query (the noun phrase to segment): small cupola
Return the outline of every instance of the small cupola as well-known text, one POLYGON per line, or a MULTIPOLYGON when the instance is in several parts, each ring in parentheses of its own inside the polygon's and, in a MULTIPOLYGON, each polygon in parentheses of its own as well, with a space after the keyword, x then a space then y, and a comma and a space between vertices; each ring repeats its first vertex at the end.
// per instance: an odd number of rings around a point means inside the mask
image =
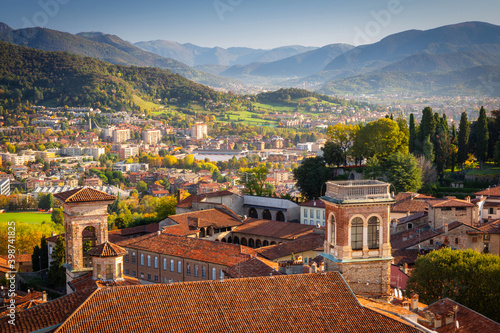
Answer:
POLYGON ((120 246, 107 241, 92 249, 87 252, 92 258, 93 268, 93 279, 103 281, 119 281, 123 280, 123 256, 128 252, 120 246))

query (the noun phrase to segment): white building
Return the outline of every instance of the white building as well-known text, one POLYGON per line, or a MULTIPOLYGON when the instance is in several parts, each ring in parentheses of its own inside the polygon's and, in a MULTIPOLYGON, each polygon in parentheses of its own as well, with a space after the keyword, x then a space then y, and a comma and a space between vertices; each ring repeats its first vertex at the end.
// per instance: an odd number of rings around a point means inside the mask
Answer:
POLYGON ((321 200, 317 199, 315 200, 311 200, 300 204, 300 223, 307 225, 316 225, 325 226, 325 204, 321 200))
POLYGON ((143 130, 142 133, 142 140, 148 144, 151 145, 156 145, 161 139, 161 134, 160 130, 155 129, 151 129, 149 130, 143 130))
POLYGON ((207 137, 207 125, 204 123, 195 123, 191 128, 191 137, 194 139, 202 139, 207 137))

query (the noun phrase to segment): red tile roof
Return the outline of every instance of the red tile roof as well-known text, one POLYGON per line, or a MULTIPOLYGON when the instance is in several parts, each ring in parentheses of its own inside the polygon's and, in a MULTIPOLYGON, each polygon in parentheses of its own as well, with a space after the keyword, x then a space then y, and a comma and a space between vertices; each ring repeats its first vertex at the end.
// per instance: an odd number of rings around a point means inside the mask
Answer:
POLYGON ((155 253, 168 255, 217 264, 225 266, 231 266, 243 261, 249 259, 249 254, 252 249, 244 250, 244 246, 200 239, 166 234, 163 233, 159 235, 148 235, 120 242, 120 246, 129 249, 134 249, 148 251, 155 253))
POLYGON ((412 192, 400 192, 395 196, 396 201, 406 200, 409 199, 420 200, 433 199, 434 197, 423 194, 412 192))
POLYGON ((393 204, 391 208, 391 212, 398 213, 408 213, 406 212, 415 213, 420 212, 426 210, 427 210, 428 206, 427 202, 419 200, 416 200, 410 197, 406 199, 398 201, 394 204, 393 204))
MULTIPOLYGON (((458 307, 457 318, 460 327, 457 330, 454 322, 434 330, 440 333, 475 333, 479 332, 483 333, 490 332, 500 332, 500 324, 448 298, 439 300, 425 308, 423 311, 429 311, 435 314, 442 316, 443 325, 447 313, 455 311, 452 309, 456 306, 458 307)), ((421 323, 425 326, 430 327, 424 323, 421 323)))
POLYGON ((232 233, 251 234, 249 235, 264 236, 292 240, 304 235, 312 233, 316 226, 304 225, 295 223, 266 220, 252 218, 248 218, 243 225, 236 227, 232 233))
POLYGON ((484 196, 500 197, 500 185, 493 187, 481 191, 476 193, 473 193, 477 196, 483 195, 484 196))
POLYGON ((416 328, 390 318, 361 305, 352 293, 339 273, 334 272, 323 274, 310 274, 252 278, 170 284, 160 284, 99 289, 55 331, 59 333, 100 332, 227 332, 360 332, 422 332, 416 328))
POLYGON ((80 188, 55 194, 54 197, 60 201, 66 203, 88 202, 103 201, 112 201, 116 200, 116 196, 97 190, 92 188, 86 187, 84 188, 80 188))
POLYGON ((254 277, 276 275, 283 275, 278 272, 278 266, 277 264, 262 258, 257 257, 253 257, 245 261, 224 269, 224 273, 230 278, 239 278, 254 277))
POLYGON ((435 199, 427 200, 427 203, 432 207, 476 207, 476 204, 463 200, 461 200, 453 198, 447 198, 443 199, 435 199))
POLYGON ((183 208, 191 208, 193 202, 201 202, 203 201, 210 202, 210 200, 205 200, 208 198, 223 196, 225 196, 238 195, 228 190, 224 190, 222 191, 218 191, 210 193, 201 194, 197 194, 191 195, 185 198, 179 202, 176 206, 176 207, 183 208))
POLYGON ((128 253, 127 252, 126 250, 119 246, 109 242, 107 241, 91 249, 87 252, 87 254, 93 257, 114 257, 123 256, 128 253))
POLYGON ((73 280, 69 284, 73 291, 79 291, 89 289, 94 290, 100 288, 112 287, 117 286, 139 285, 141 284, 138 279, 124 275, 124 279, 119 281, 113 280, 115 281, 107 281, 103 282, 98 280, 94 280, 91 272, 88 273, 73 280))
POLYGON ((52 301, 44 303, 16 313, 16 325, 11 325, 8 323, 9 317, 0 318, 0 330, 2 333, 25 332, 32 332, 57 325, 65 321, 92 293, 92 290, 83 290, 64 296, 60 297, 52 301))
POLYGON ((259 254, 266 258, 270 260, 274 260, 290 255, 313 250, 322 251, 325 239, 325 236, 322 234, 309 234, 295 240, 287 242, 280 244, 263 247, 256 250, 259 254))
POLYGON ((237 215, 228 209, 226 211, 221 208, 214 208, 205 210, 191 212, 169 216, 169 220, 170 219, 179 224, 188 226, 188 218, 193 218, 198 219, 198 227, 205 227, 212 226, 217 228, 221 228, 237 226, 241 225, 242 221, 237 217, 237 215))
POLYGON ((466 233, 470 234, 500 234, 500 220, 496 220, 491 222, 490 222, 477 226, 478 231, 470 231, 466 233))

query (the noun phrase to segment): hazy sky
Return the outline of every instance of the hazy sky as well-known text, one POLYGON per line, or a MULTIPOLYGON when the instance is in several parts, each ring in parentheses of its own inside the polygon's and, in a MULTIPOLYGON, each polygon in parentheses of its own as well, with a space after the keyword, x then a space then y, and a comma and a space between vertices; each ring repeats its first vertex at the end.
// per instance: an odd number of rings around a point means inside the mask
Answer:
POLYGON ((411 29, 427 29, 467 21, 482 21, 500 25, 500 1, 496 0, 307 0, 147 0, 140 1, 114 0, 1 0, 0 20, 15 29, 33 26, 39 26, 74 33, 89 31, 99 31, 117 35, 126 40, 133 42, 161 39, 204 46, 270 48, 287 45, 321 46, 333 43, 363 44, 375 42, 390 34, 411 29))

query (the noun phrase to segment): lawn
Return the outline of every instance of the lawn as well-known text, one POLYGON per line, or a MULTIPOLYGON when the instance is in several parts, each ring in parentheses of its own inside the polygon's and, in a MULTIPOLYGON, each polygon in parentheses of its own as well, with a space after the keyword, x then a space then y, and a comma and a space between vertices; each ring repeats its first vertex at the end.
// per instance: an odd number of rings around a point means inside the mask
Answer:
POLYGON ((269 110, 283 112, 283 111, 288 112, 292 112, 296 109, 295 108, 294 106, 284 106, 283 104, 273 103, 265 103, 267 104, 259 103, 252 103, 254 108, 256 109, 269 110))
POLYGON ((40 224, 44 221, 51 222, 51 214, 43 212, 9 212, 0 214, 0 222, 7 222, 17 220, 15 221, 23 222, 31 224, 40 224))
POLYGON ((164 107, 163 105, 158 104, 151 102, 142 100, 139 96, 135 95, 133 95, 132 98, 134 103, 141 107, 141 108, 150 110, 153 109, 160 109, 164 107))

